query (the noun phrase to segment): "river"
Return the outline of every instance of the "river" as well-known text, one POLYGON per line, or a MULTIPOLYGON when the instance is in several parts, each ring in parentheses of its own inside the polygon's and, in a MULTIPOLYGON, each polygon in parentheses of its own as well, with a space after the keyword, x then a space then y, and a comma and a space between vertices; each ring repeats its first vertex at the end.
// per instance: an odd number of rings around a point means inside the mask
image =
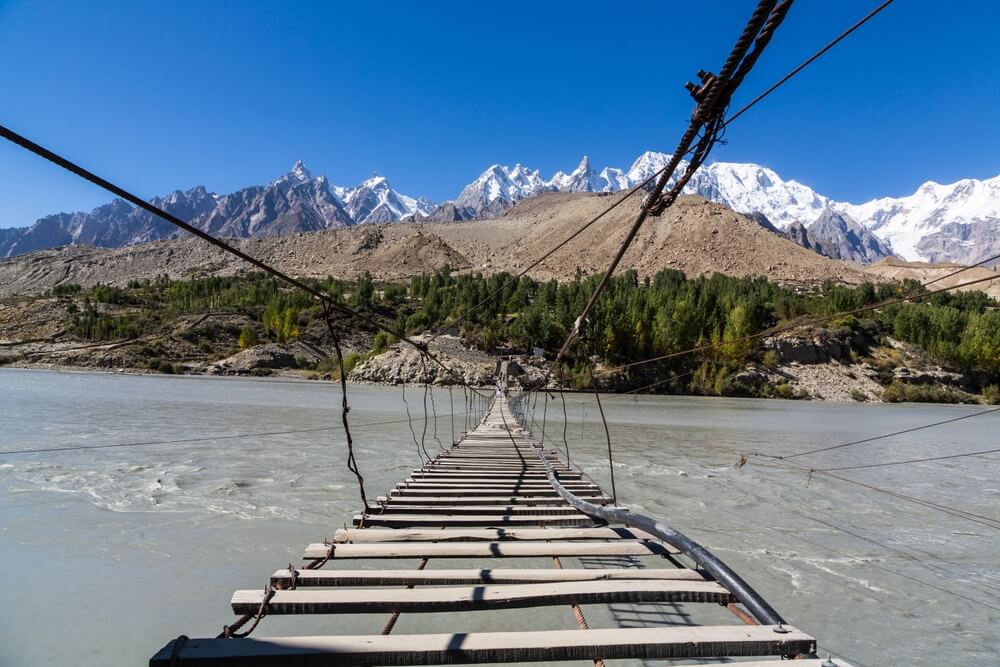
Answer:
MULTIPOLYGON (((234 589, 262 587, 273 570, 300 559, 303 545, 333 535, 360 507, 356 484, 344 465, 344 438, 339 426, 339 386, 302 381, 69 373, 0 369, 0 565, 9 576, 0 607, 0 665, 138 665, 176 635, 211 636, 233 618, 227 604, 234 589), (101 448, 9 455, 13 450, 92 446, 101 448)), ((707 546, 746 578, 794 625, 818 638, 822 649, 861 667, 1000 663, 1000 532, 984 522, 944 512, 942 506, 1000 520, 1000 471, 996 455, 838 472, 853 481, 936 503, 934 508, 756 456, 738 467, 742 453, 787 455, 981 411, 977 406, 880 405, 714 398, 608 396, 603 400, 614 445, 615 481, 620 503, 663 519, 707 546)), ((419 463, 399 388, 356 386, 349 389, 357 454, 370 498, 385 492, 419 463)), ((795 459, 807 467, 836 467, 976 451, 996 446, 999 413, 795 459)), ((572 459, 609 491, 606 443, 592 395, 567 395, 565 429, 572 459)), ((377 632, 385 618, 359 614, 351 617, 267 618, 258 634, 377 632)), ((463 411, 462 391, 437 388, 427 408, 440 416, 428 423, 424 444, 433 452, 452 438, 452 411, 463 411)), ((585 609, 593 625, 611 627, 643 621, 672 622, 671 611, 648 605, 585 609)), ((549 613, 514 612, 498 617, 510 629, 574 628, 568 608, 549 613)), ((560 403, 539 401, 535 413, 561 449, 564 419, 560 403)), ((396 632, 424 632, 441 627, 440 615, 403 615, 396 632)), ((462 631, 499 629, 495 615, 462 614, 462 631)), ((423 417, 423 389, 410 387, 405 394, 413 417, 423 417)), ((461 432, 465 417, 458 414, 453 427, 461 432)), ((419 440, 424 424, 413 424, 419 440)))

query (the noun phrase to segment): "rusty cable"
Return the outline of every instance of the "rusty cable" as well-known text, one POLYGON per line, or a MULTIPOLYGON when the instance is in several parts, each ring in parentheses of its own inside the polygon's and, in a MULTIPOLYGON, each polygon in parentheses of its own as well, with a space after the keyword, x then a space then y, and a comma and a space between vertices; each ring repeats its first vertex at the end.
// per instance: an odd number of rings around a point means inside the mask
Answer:
MULTIPOLYGON (((384 626, 381 632, 382 635, 389 635, 392 631, 402 613, 399 611, 393 611, 384 626)), ((428 563, 429 559, 428 557, 423 557, 415 570, 420 571, 424 569, 428 563)), ((415 585, 411 584, 406 587, 409 590, 414 589, 415 585)))
POLYGON ((431 384, 430 389, 430 400, 433 419, 433 438, 442 452, 445 449, 438 435, 438 418, 436 410, 436 404, 433 391, 433 387, 431 384))
POLYGON ((215 638, 219 639, 244 638, 250 635, 256 628, 260 622, 267 614, 270 601, 275 596, 276 589, 270 586, 266 586, 264 591, 264 595, 256 614, 246 614, 241 617, 231 625, 225 625, 222 633, 215 638), (236 632, 250 620, 254 620, 251 625, 245 632, 236 632))
POLYGON ((591 362, 591 375, 592 379, 591 383, 601 419, 606 437, 607 451, 613 504, 617 506, 617 497, 615 481, 615 476, 613 456, 613 450, 609 427, 606 418, 603 408, 597 383, 593 381, 593 366, 591 362))
POLYGON ((353 444, 353 439, 349 424, 348 415, 350 408, 348 403, 346 373, 342 351, 339 337, 336 332, 332 319, 332 312, 330 306, 324 306, 324 315, 328 330, 332 338, 336 357, 338 364, 342 394, 341 409, 342 422, 347 444, 347 467, 356 477, 363 506, 367 508, 367 501, 363 477, 359 469, 355 456, 353 444))
POLYGON ((422 466, 425 462, 420 450, 420 445, 417 439, 415 431, 413 427, 413 422, 410 411, 408 402, 406 398, 406 382, 405 378, 401 385, 402 391, 402 400, 403 400, 409 428, 416 450, 416 452, 421 463, 422 466))
POLYGON ((448 387, 449 395, 450 409, 451 439, 451 443, 453 447, 456 443, 455 432, 454 409, 453 389, 450 384, 448 387))
POLYGON ((426 457, 429 463, 432 459, 426 448, 425 443, 427 431, 428 415, 427 407, 428 389, 429 386, 426 377, 426 367, 423 358, 421 357, 422 372, 421 376, 424 381, 424 385, 423 402, 422 401, 424 415, 422 432, 420 440, 420 447, 426 457))
MULTIPOLYGON (((589 624, 584 614, 580 605, 575 603, 571 603, 571 608, 578 625, 581 630, 589 630, 590 628, 589 624)), ((595 667, 605 667, 605 663, 601 657, 595 657, 593 660, 595 667)), ((560 558, 554 555, 552 558, 555 568, 563 570, 560 558)))

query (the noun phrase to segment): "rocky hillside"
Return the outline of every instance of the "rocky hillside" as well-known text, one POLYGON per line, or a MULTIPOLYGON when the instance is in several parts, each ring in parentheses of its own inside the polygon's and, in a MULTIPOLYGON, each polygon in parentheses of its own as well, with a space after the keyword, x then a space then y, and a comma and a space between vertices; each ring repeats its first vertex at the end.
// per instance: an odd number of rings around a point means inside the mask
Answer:
MULTIPOLYGON (((235 246, 294 275, 321 277, 332 275, 349 279, 368 271, 377 279, 399 279, 448 265, 457 270, 474 270, 490 273, 521 270, 608 205, 616 195, 550 193, 521 202, 500 219, 457 223, 403 223, 361 226, 281 236, 234 240, 235 246)), ((719 271, 735 275, 764 275, 787 283, 810 283, 830 279, 853 283, 861 282, 864 276, 854 265, 822 257, 762 228, 758 223, 699 197, 684 197, 661 218, 650 220, 626 255, 624 268, 634 268, 646 276, 664 268, 675 268, 694 276, 719 271)), ((129 281, 165 275, 176 278, 204 275, 231 275, 245 268, 238 260, 196 239, 187 238, 112 249, 73 246, 35 252, 0 261, 0 296, 39 294, 61 283, 126 285, 129 281)), ((578 268, 587 274, 601 271, 623 238, 627 224, 635 214, 640 200, 633 197, 531 272, 541 278, 572 278, 578 268)))

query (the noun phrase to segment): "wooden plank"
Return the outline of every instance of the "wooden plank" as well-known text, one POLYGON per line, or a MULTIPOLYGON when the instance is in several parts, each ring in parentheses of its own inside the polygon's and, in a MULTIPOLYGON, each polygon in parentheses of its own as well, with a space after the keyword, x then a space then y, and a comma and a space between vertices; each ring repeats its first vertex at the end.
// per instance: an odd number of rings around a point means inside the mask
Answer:
MULTIPOLYGON (((337 586, 406 586, 429 585, 435 586, 486 584, 515 584, 568 581, 648 580, 653 579, 695 581, 705 581, 704 577, 697 571, 683 568, 600 568, 534 569, 481 568, 473 569, 407 570, 347 570, 339 569, 297 570, 296 587, 337 586)), ((287 569, 280 569, 271 576, 271 584, 279 588, 290 588, 293 574, 287 569)))
MULTIPOLYGON (((405 493, 389 497, 379 496, 378 503, 387 502, 393 507, 404 505, 431 505, 435 506, 460 504, 465 505, 521 505, 528 506, 561 505, 565 507, 566 503, 560 496, 521 496, 517 495, 499 496, 464 497, 407 496, 405 493)), ((601 505, 609 503, 613 500, 609 496, 587 494, 578 496, 591 503, 601 505)))
MULTIPOLYGON (((514 496, 521 496, 540 497, 547 496, 554 497, 559 495, 553 488, 543 489, 533 489, 520 493, 517 489, 510 490, 470 487, 454 489, 444 488, 403 487, 389 490, 390 497, 404 496, 413 497, 452 497, 459 498, 463 497, 492 496, 499 494, 514 496)), ((582 496, 600 494, 600 489, 588 489, 576 494, 582 496)))
POLYGON ((557 515, 575 515, 580 513, 577 509, 568 505, 485 505, 481 506, 449 504, 440 505, 426 504, 412 504, 390 502, 384 506, 378 505, 368 505, 369 516, 381 516, 399 514, 415 514, 438 515, 445 517, 475 514, 520 515, 550 516, 557 515))
MULTIPOLYGON (((547 473, 541 472, 484 470, 464 468, 457 470, 450 470, 432 469, 416 470, 409 476, 414 479, 421 478, 438 478, 447 479, 451 478, 472 477, 483 479, 495 479, 500 480, 521 479, 527 481, 539 481, 547 479, 547 473)), ((559 471, 558 479, 582 479, 581 473, 559 471)))
POLYGON ((616 527, 608 527, 595 528, 518 528, 480 529, 411 530, 405 529, 337 529, 333 538, 333 543, 426 542, 469 541, 540 540, 605 540, 612 539, 641 540, 656 539, 650 534, 636 528, 616 527))
POLYGON ((425 527, 444 527, 445 522, 448 526, 463 527, 486 527, 547 525, 556 526, 573 526, 582 527, 606 525, 605 521, 584 515, 548 516, 526 515, 481 515, 451 516, 445 519, 440 515, 396 514, 392 515, 366 515, 362 521, 362 515, 355 515, 352 522, 356 526, 378 526, 398 528, 425 527))
MULTIPOLYGON (((482 472, 492 472, 502 474, 545 474, 546 470, 544 466, 490 464, 486 465, 474 464, 442 464, 437 463, 426 465, 414 472, 456 473, 467 470, 482 472)), ((579 474, 578 472, 570 470, 563 466, 554 466, 555 469, 566 474, 579 474)))
MULTIPOLYGON (((387 588, 313 589, 278 590, 268 603, 267 615, 367 613, 409 613, 458 612, 577 604, 660 603, 675 602, 728 604, 732 599, 731 594, 715 581, 643 580, 599 580, 503 585, 487 585, 452 587, 429 587, 406 589, 387 588)), ((259 609, 265 594, 259 589, 234 591, 231 602, 232 611, 238 615, 255 613, 259 609)))
POLYGON ((292 665, 299 667, 331 667, 363 665, 436 665, 482 662, 492 663, 567 660, 590 660, 599 655, 606 660, 638 658, 648 659, 761 656, 811 653, 815 647, 815 639, 791 626, 784 626, 785 632, 776 632, 776 626, 705 626, 512 632, 290 637, 252 637, 244 639, 188 639, 175 651, 174 641, 170 642, 150 660, 151 667, 165 667, 182 664, 241 666, 292 665))
MULTIPOLYGON (((397 486, 404 484, 408 486, 415 486, 423 488, 446 487, 457 487, 470 486, 476 488, 515 488, 519 489, 546 488, 553 488, 548 481, 537 481, 528 480, 521 482, 515 480, 490 482, 473 478, 462 477, 450 478, 446 481, 431 481, 409 478, 397 486)), ((588 482, 568 481, 561 485, 569 489, 598 489, 598 485, 588 482)))
POLYGON ((304 559, 326 558, 328 554, 334 559, 377 558, 478 558, 503 557, 595 556, 633 556, 666 555, 678 553, 673 547, 652 541, 613 540, 608 542, 578 541, 540 542, 532 541, 488 542, 451 542, 425 543, 417 542, 387 543, 309 544, 305 551, 304 559))

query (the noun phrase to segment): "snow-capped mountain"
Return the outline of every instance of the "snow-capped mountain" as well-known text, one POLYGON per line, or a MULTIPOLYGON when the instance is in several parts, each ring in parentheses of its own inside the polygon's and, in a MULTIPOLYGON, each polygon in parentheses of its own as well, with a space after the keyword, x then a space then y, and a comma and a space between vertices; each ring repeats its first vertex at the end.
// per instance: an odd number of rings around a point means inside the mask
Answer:
POLYGON ((486 215, 497 215, 516 202, 533 196, 541 192, 554 189, 541 178, 538 170, 530 170, 517 163, 513 168, 497 164, 489 167, 475 180, 464 188, 451 204, 460 219, 469 219, 486 215))
POLYGON ((899 198, 879 198, 859 205, 839 204, 836 206, 864 223, 870 230, 890 242, 897 253, 908 259, 919 259, 933 262, 946 261, 973 263, 1000 252, 1000 176, 985 180, 964 179, 952 184, 944 185, 927 181, 912 195, 899 198))
POLYGON ((800 222, 794 222, 786 228, 785 234, 802 245, 828 257, 864 263, 872 263, 893 255, 892 247, 861 225, 846 213, 827 207, 819 217, 806 227, 802 227, 800 222), (794 229, 797 225, 802 229, 794 229))
POLYGON ((392 189, 387 179, 378 175, 374 175, 356 187, 350 188, 337 188, 339 197, 345 202, 347 210, 356 224, 393 222, 408 216, 418 214, 425 216, 435 209, 436 205, 425 198, 416 199, 399 193, 392 189))
MULTIPOLYGON (((972 262, 1000 253, 1000 176, 986 180, 965 179, 949 185, 927 182, 910 196, 881 198, 860 204, 835 201, 794 180, 785 180, 768 167, 753 164, 718 162, 700 168, 683 192, 699 195, 750 216, 801 244, 831 256, 865 262, 876 261, 890 252, 909 260, 972 262)), ((385 177, 375 175, 354 187, 333 185, 324 176, 314 177, 300 160, 288 172, 265 186, 251 186, 227 195, 213 194, 201 186, 150 200, 155 204, 213 234, 233 237, 264 236, 408 219, 446 221, 496 217, 521 200, 546 192, 617 192, 641 184, 664 167, 671 159, 668 154, 647 150, 626 169, 609 166, 597 171, 586 155, 571 172, 558 171, 546 180, 536 168, 493 164, 462 190, 455 199, 438 206, 425 198, 412 198, 393 189, 385 177)), ((61 213, 44 217, 28 228, 0 229, 0 258, 60 245, 81 244, 115 247, 180 236, 173 226, 118 199, 86 213, 61 213)))
MULTIPOLYGON (((496 216, 517 201, 548 191, 573 192, 618 192, 642 183, 662 169, 670 160, 670 155, 649 151, 639 156, 627 170, 607 166, 597 173, 586 155, 571 173, 558 171, 549 180, 543 180, 537 170, 529 170, 518 164, 513 169, 499 164, 493 165, 465 188, 454 202, 456 208, 463 212, 462 219, 496 216), (523 174, 530 174, 530 179, 523 178, 523 174)), ((772 170, 752 164, 714 163, 699 170, 685 188, 686 194, 698 194, 744 213, 760 212, 782 229, 795 220, 810 222, 818 217, 830 201, 795 181, 784 181, 772 170)), ((686 168, 688 162, 681 160, 680 170, 686 168)))
MULTIPOLYGON (((966 179, 946 186, 928 181, 914 195, 898 198, 881 198, 860 205, 835 201, 794 180, 785 180, 769 168, 754 164, 718 162, 703 166, 686 186, 683 193, 699 195, 745 214, 761 214, 780 231, 798 225, 792 238, 803 236, 798 227, 806 229, 818 221, 823 222, 811 231, 817 246, 839 256, 833 249, 857 261, 876 261, 890 252, 909 260, 975 262, 1000 252, 1000 176, 987 180, 966 179), (829 210, 843 215, 820 218, 829 210)), ((618 192, 644 182, 667 164, 671 155, 648 151, 639 156, 628 169, 606 167, 597 173, 586 155, 571 173, 558 171, 548 180, 519 164, 512 168, 495 164, 462 190, 458 198, 431 214, 431 219, 470 219, 497 216, 518 201, 548 191, 573 192, 618 192), (531 174, 530 180, 523 179, 523 174, 531 174)), ((688 162, 681 160, 679 170, 685 169, 688 162)))
MULTIPOLYGON (((331 184, 325 176, 314 177, 299 160, 290 171, 264 186, 251 186, 226 195, 211 193, 201 186, 150 200, 153 204, 211 234, 223 237, 271 236, 297 232, 331 229, 366 223, 390 222, 419 213, 424 216, 437 206, 425 198, 416 199, 393 190, 386 179, 375 176, 354 187, 342 187, 331 184)), ((89 212, 63 213, 47 216, 29 227, 0 230, 0 258, 57 246, 85 244, 106 247, 118 247, 164 239, 176 238, 184 234, 171 224, 120 199, 116 199, 89 212)))

